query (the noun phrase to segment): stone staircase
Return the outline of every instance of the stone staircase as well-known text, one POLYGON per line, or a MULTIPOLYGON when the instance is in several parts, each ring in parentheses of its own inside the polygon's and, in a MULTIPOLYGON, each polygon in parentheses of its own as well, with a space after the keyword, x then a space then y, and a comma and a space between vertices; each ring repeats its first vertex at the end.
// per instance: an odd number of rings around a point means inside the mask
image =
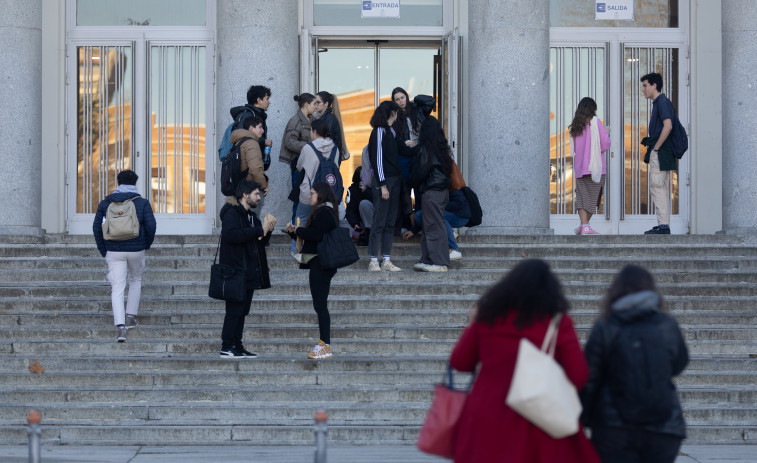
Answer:
POLYGON ((256 360, 231 360, 218 358, 224 303, 207 298, 207 281, 217 236, 159 237, 148 255, 138 328, 130 331, 126 344, 115 343, 105 262, 98 254, 91 237, 49 235, 43 238, 0 237, 0 445, 26 442, 25 416, 32 407, 43 415, 43 442, 65 444, 153 444, 160 445, 249 444, 283 445, 312 443, 312 415, 318 407, 329 411, 330 441, 345 444, 413 444, 432 395, 432 385, 440 379, 449 353, 467 320, 468 310, 482 292, 525 256, 547 259, 564 284, 580 336, 585 339, 598 312, 598 303, 613 274, 626 263, 642 264, 653 272, 670 311, 676 316, 686 336, 692 361, 678 382, 689 427, 689 442, 757 444, 757 240, 734 236, 641 236, 547 237, 461 236, 460 243, 464 258, 443 275, 410 272, 420 253, 418 242, 396 243, 393 260, 406 270, 396 274, 368 274, 365 259, 335 276, 330 297, 334 359, 315 362, 304 357, 318 338, 305 272, 297 269, 283 236, 276 236, 268 250, 274 288, 256 293, 246 327, 246 346, 262 355, 256 360), (28 369, 37 360, 45 372, 36 375, 28 369))

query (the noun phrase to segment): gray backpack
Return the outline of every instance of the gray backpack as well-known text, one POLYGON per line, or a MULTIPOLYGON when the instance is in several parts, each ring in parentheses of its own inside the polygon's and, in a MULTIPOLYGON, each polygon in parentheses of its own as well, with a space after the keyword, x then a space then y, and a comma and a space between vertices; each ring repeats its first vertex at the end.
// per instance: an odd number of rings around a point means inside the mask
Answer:
POLYGON ((139 236, 140 229, 140 225, 133 201, 137 196, 121 202, 111 202, 106 211, 105 215, 105 219, 102 225, 102 230, 104 239, 112 241, 123 241, 133 239, 139 236))

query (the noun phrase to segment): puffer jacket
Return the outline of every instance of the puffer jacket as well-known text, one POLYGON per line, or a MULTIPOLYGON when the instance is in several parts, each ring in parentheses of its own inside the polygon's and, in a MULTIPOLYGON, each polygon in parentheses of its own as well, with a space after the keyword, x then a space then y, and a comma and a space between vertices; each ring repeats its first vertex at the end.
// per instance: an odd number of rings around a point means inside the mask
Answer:
POLYGON ((154 239, 156 231, 156 221, 149 201, 141 197, 138 193, 122 192, 109 194, 104 200, 99 203, 93 223, 93 232, 98 249, 101 255, 105 258, 107 251, 120 252, 137 252, 150 249, 154 239), (134 205, 140 225, 140 229, 139 236, 130 240, 118 241, 105 240, 103 236, 102 227, 103 220, 109 205, 113 202, 121 202, 131 198, 137 198, 132 201, 134 205))
POLYGON ((296 166, 296 161, 300 154, 303 148, 310 140, 311 122, 309 118, 302 113, 299 109, 296 114, 289 120, 286 126, 282 140, 280 150, 279 161, 290 164, 290 167, 294 170, 296 166))
POLYGON ((221 243, 219 253, 219 263, 236 267, 246 267, 247 284, 254 289, 266 289, 271 287, 265 245, 270 240, 271 232, 265 234, 261 222, 253 211, 245 209, 234 196, 229 196, 220 212, 220 217, 222 222, 221 243))
POLYGON ((611 355, 614 341, 620 329, 627 325, 654 314, 661 315, 662 321, 658 326, 659 336, 663 337, 667 348, 658 355, 668 355, 673 376, 680 374, 689 362, 688 352, 680 329, 674 318, 659 311, 660 297, 655 291, 642 291, 627 295, 617 300, 612 306, 611 316, 599 319, 594 326, 584 349, 585 354, 590 371, 589 379, 581 392, 581 398, 584 409, 581 421, 588 427, 609 427, 639 429, 657 433, 674 435, 682 438, 686 436, 685 423, 677 392, 670 377, 674 407, 667 419, 659 423, 636 425, 625 423, 613 402, 612 394, 603 373, 607 365, 613 361, 611 355))
POLYGON ((259 139, 255 133, 246 129, 237 129, 232 132, 230 136, 230 141, 234 144, 247 137, 252 139, 244 141, 240 147, 241 161, 241 172, 247 171, 246 181, 254 181, 260 184, 262 189, 267 188, 268 184, 263 162, 262 155, 258 141, 259 139))

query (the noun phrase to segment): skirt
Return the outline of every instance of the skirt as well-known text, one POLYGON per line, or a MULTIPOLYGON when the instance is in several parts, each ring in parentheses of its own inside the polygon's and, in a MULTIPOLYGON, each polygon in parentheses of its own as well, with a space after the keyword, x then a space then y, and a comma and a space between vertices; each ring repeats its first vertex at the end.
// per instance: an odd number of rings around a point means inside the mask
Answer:
POLYGON ((603 189, 605 182, 605 174, 602 174, 600 182, 598 183, 593 182, 590 175, 586 175, 577 179, 576 184, 576 210, 583 209, 592 214, 596 213, 602 199, 603 189))

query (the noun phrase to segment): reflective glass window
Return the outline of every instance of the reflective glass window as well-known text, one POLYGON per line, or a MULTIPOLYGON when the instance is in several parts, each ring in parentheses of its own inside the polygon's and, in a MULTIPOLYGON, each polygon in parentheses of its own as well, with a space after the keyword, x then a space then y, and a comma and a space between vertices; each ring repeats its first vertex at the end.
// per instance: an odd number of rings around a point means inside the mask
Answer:
POLYGON ((616 27, 639 28, 674 28, 679 27, 678 6, 679 0, 634 0, 633 20, 595 20, 596 0, 550 0, 550 26, 555 27, 616 27))
POLYGON ((443 26, 443 6, 444 0, 400 0, 396 2, 400 4, 400 18, 361 18, 363 0, 313 0, 313 20, 315 26, 443 26))
POLYGON ((78 26, 206 26, 206 0, 77 0, 76 22, 78 26))

